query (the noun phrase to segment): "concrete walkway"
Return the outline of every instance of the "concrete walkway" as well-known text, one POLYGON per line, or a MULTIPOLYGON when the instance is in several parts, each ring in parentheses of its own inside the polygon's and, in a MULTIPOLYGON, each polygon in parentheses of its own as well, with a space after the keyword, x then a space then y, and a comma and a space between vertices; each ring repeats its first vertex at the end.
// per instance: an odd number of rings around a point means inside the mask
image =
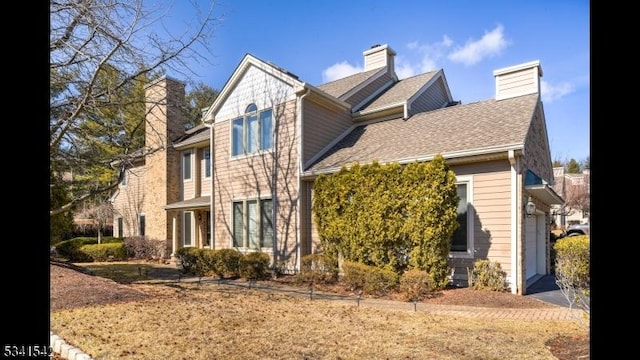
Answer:
MULTIPOLYGON (((475 318, 536 321, 540 320, 549 321, 578 321, 582 311, 578 309, 572 309, 568 307, 568 303, 558 288, 552 275, 548 275, 541 278, 529 287, 531 296, 555 305, 557 307, 549 308, 519 309, 445 305, 407 302, 351 296, 330 293, 305 291, 299 288, 287 286, 270 282, 248 282, 244 280, 221 280, 206 278, 188 277, 184 278, 178 277, 174 281, 194 283, 198 282, 206 286, 237 286, 302 298, 308 298, 314 301, 329 301, 349 305, 398 311, 417 311, 437 315, 445 315, 475 318)), ((89 356, 79 349, 69 345, 61 338, 51 332, 50 343, 56 353, 60 354, 62 359, 77 360, 92 360, 89 356)))

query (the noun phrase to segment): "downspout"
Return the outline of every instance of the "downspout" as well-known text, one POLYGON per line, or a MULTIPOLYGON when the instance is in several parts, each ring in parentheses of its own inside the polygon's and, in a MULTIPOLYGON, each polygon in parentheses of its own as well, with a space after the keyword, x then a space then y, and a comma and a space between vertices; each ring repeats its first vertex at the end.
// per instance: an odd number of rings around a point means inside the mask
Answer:
POLYGON ((300 225, 302 220, 301 217, 302 211, 300 206, 301 204, 301 190, 302 186, 301 181, 301 175, 303 171, 303 149, 302 145, 303 141, 303 100, 311 91, 308 87, 304 94, 298 97, 297 101, 298 103, 297 110, 298 112, 296 117, 299 124, 298 127, 298 141, 297 145, 298 149, 298 163, 297 182, 298 186, 297 207, 297 216, 298 220, 296 226, 296 248, 297 258, 296 265, 298 272, 301 268, 301 240, 300 225))
POLYGON ((408 114, 408 103, 406 100, 403 105, 404 112, 403 115, 403 120, 407 120, 409 115, 408 114))
MULTIPOLYGON (((214 171, 215 170, 214 135, 215 135, 213 118, 210 123, 204 121, 205 126, 210 128, 210 137, 209 152, 211 167, 210 195, 210 217, 211 231, 210 248, 215 250, 215 225, 214 221, 215 217, 215 180, 214 171)), ((205 231, 206 234, 206 228, 205 231)))
POLYGON ((510 268, 511 270, 510 279, 511 291, 513 294, 517 294, 518 274, 517 258, 518 248, 518 235, 519 197, 517 193, 517 184, 519 164, 519 159, 515 157, 515 153, 514 150, 508 150, 508 157, 511 167, 511 214, 511 264, 510 268))

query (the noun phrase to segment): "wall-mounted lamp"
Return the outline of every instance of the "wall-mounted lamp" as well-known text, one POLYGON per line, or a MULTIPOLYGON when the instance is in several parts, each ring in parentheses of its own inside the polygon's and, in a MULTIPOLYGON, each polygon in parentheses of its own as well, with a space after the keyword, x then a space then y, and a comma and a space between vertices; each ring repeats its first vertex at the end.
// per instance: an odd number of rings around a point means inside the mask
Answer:
POLYGON ((534 202, 532 200, 531 196, 529 196, 526 204, 525 205, 525 211, 527 216, 530 216, 535 214, 536 210, 536 206, 534 202))

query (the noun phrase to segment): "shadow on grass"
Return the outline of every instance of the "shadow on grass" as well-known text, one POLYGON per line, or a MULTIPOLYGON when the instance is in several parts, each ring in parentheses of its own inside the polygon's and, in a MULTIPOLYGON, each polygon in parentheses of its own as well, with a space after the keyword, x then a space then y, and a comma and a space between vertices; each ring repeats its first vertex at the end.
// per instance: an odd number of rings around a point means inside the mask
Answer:
POLYGON ((127 284, 144 281, 163 280, 177 280, 184 276, 178 268, 161 264, 147 263, 84 263, 78 266, 85 268, 94 275, 110 279, 118 283, 127 284))

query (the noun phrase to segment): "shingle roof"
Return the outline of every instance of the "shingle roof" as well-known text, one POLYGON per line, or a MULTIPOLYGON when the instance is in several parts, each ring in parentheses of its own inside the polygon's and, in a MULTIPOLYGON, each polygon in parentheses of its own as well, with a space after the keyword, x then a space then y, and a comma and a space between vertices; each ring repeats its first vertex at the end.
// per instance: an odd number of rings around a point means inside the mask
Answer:
POLYGON ((192 144, 198 143, 204 141, 208 141, 210 138, 210 132, 208 128, 202 124, 186 131, 184 135, 174 140, 174 147, 179 147, 192 144))
POLYGON ((362 83, 371 77, 376 73, 380 71, 380 68, 358 73, 347 77, 317 86, 320 89, 332 96, 339 98, 358 85, 362 83))
POLYGON ((362 109, 364 111, 377 108, 381 108, 391 104, 395 104, 408 99, 421 89, 438 71, 433 71, 401 80, 396 83, 379 97, 362 109))
POLYGON ((308 173, 338 170, 342 166, 358 162, 362 164, 376 160, 383 162, 399 161, 442 154, 469 151, 480 151, 501 146, 523 146, 537 104, 538 94, 532 94, 498 101, 490 100, 455 106, 417 114, 406 120, 401 118, 358 126, 340 141, 322 157, 307 169, 308 173))

